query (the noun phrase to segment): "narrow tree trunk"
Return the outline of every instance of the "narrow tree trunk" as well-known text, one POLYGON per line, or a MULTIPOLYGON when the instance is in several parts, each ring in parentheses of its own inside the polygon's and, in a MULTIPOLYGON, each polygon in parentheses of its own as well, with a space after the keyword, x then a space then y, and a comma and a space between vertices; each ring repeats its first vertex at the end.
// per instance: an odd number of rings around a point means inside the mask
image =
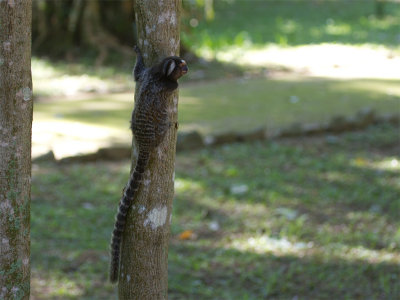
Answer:
POLYGON ((10 0, 8 1, 0 1, 0 299, 29 299, 30 285, 30 194, 31 172, 31 134, 32 112, 32 88, 30 60, 31 56, 31 0, 10 0))
MULTIPOLYGON (((121 257, 121 265, 119 277, 119 299, 133 299, 148 300, 167 299, 168 282, 167 274, 168 247, 170 230, 172 203, 174 191, 174 177, 175 151, 177 128, 171 127, 161 145, 151 154, 149 163, 144 175, 143 184, 139 191, 132 208, 129 213, 123 238, 121 257)), ((146 65, 150 66, 167 56, 178 54, 180 41, 179 33, 180 13, 180 0, 136 0, 135 10, 138 29, 138 40, 139 46, 143 51, 146 65)), ((169 100, 169 116, 172 123, 177 122, 178 93, 176 92, 169 100)))
POLYGON ((132 56, 132 50, 125 46, 121 45, 117 38, 109 33, 102 25, 101 21, 100 10, 100 0, 92 0, 87 2, 83 13, 84 17, 82 22, 83 28, 82 32, 86 43, 99 50, 99 53, 96 59, 95 65, 98 66, 104 65, 103 64, 108 55, 109 50, 113 49, 119 52, 128 56, 132 56))
POLYGON ((386 1, 384 0, 375 0, 375 15, 379 18, 383 18, 385 15, 385 7, 386 1))

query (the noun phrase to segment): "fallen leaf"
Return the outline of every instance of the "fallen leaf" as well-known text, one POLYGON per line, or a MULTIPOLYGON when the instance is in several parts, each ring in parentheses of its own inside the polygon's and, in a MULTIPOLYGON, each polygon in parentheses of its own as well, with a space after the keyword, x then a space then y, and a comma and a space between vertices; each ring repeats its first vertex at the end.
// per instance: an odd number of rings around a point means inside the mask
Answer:
POLYGON ((367 162, 364 158, 360 157, 357 157, 354 162, 355 162, 355 165, 358 166, 364 166, 368 163, 367 162))
POLYGON ((178 237, 180 240, 185 240, 189 239, 193 237, 193 231, 191 230, 187 230, 183 231, 178 237))

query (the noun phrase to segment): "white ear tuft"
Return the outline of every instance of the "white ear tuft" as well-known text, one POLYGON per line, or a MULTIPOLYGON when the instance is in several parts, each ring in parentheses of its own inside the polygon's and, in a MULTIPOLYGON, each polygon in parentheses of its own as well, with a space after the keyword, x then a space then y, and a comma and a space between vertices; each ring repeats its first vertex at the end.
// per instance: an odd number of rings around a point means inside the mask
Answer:
POLYGON ((176 64, 174 60, 171 60, 169 64, 167 72, 166 71, 166 76, 168 76, 174 71, 176 64))

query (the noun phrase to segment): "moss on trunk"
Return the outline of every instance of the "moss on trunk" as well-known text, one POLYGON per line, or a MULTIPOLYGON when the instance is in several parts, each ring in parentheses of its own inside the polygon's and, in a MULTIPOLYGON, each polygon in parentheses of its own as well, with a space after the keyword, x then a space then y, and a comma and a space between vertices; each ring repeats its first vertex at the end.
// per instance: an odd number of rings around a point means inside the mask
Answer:
MULTIPOLYGON (((149 164, 144 176, 143 185, 140 189, 137 197, 129 214, 122 246, 119 288, 119 299, 167 299, 168 282, 167 275, 168 249, 172 208, 172 203, 174 192, 174 179, 175 151, 177 132, 176 127, 171 127, 162 143, 151 155, 149 164)), ((150 66, 167 56, 178 54, 180 41, 179 35, 180 9, 180 0, 166 0, 162 1, 154 0, 147 1, 137 0, 135 8, 138 30, 139 46, 143 51, 146 65, 150 66)), ((177 122, 178 93, 176 92, 169 100, 168 109, 171 122, 177 122)))
POLYGON ((0 1, 0 299, 29 299, 30 285, 30 194, 31 172, 31 130, 33 105, 32 100, 32 87, 30 59, 31 55, 31 1, 0 1))

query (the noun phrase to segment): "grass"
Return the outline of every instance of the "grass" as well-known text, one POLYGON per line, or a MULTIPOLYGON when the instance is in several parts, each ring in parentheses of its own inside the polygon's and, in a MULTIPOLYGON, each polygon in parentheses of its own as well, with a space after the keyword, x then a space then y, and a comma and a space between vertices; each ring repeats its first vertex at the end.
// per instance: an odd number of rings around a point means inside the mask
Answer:
MULTIPOLYGON (((183 83, 180 92, 179 117, 180 125, 182 130, 196 129, 206 134, 229 131, 246 131, 261 126, 266 126, 272 130, 278 128, 287 126, 293 122, 307 123, 327 120, 333 115, 352 115, 360 109, 367 106, 374 108, 380 113, 399 112, 400 106, 400 80, 350 80, 308 79, 295 77, 279 79, 251 78, 243 78, 197 84, 183 83)), ((125 139, 127 134, 128 123, 133 105, 133 98, 132 93, 78 98, 73 100, 66 98, 55 101, 47 101, 35 103, 35 121, 44 121, 53 120, 84 123, 92 125, 105 126, 119 130, 125 139)))
MULTIPOLYGON (((280 78, 262 78, 244 77, 233 79, 194 83, 186 82, 181 84, 179 110, 180 131, 197 130, 205 135, 232 131, 237 132, 249 131, 264 125, 270 133, 279 128, 286 127, 294 123, 309 123, 326 121, 336 115, 353 115, 363 107, 370 107, 376 110, 378 114, 389 113, 400 113, 400 80, 357 79, 349 80, 303 78, 296 76, 287 76, 280 78)), ((36 101, 34 108, 33 139, 33 156, 53 150, 57 158, 95 151, 100 147, 118 144, 130 144, 129 121, 133 104, 133 93, 116 93, 68 97, 54 97, 36 101)))
MULTIPOLYGON (((214 1, 216 15, 213 21, 200 21, 196 27, 189 27, 190 18, 198 18, 195 13, 184 16, 182 38, 185 42, 203 56, 210 52, 221 61, 204 62, 200 61, 190 66, 190 73, 182 79, 179 118, 181 131, 195 129, 205 134, 211 134, 229 131, 247 131, 265 125, 270 131, 296 123, 308 123, 325 121, 335 115, 350 115, 367 106, 374 108, 380 113, 400 112, 400 85, 398 70, 400 65, 397 53, 400 24, 400 4, 392 2, 387 2, 385 18, 379 19, 373 16, 373 1, 237 1, 214 1), (310 44, 319 44, 314 46, 296 47, 310 44), (353 46, 334 45, 345 44, 353 46)), ((133 102, 133 83, 130 75, 133 61, 123 62, 117 67, 94 68, 87 62, 83 64, 55 63, 40 59, 33 59, 34 90, 36 98, 34 116, 34 156, 53 150, 58 158, 80 152, 89 152, 112 143, 128 144, 130 139, 128 128, 133 102)))
POLYGON ((400 90, 397 86, 399 82, 388 80, 377 81, 357 80, 338 81, 332 80, 311 80, 299 78, 289 79, 275 79, 269 80, 262 78, 260 79, 242 79, 210 83, 182 88, 181 95, 179 118, 183 128, 188 127, 194 127, 206 133, 230 131, 245 131, 263 125, 272 130, 287 126, 294 122, 308 123, 326 120, 333 115, 353 114, 362 107, 370 106, 381 112, 399 111, 400 90), (387 94, 388 90, 393 91, 392 95, 387 94))
MULTIPOLYGON (((388 124, 342 135, 232 145, 177 154, 174 209, 169 264, 169 299, 400 299, 400 160, 399 129, 388 124), (183 240, 178 237, 188 231, 189 239, 183 240)), ((106 282, 108 267, 108 245, 119 195, 128 177, 130 162, 61 165, 41 163, 33 164, 31 219, 32 227, 32 299, 96 299, 116 299, 116 289, 106 282)), ((192 82, 182 83, 179 111, 180 130, 198 129, 205 134, 228 131, 245 131, 265 125, 271 130, 296 122, 308 123, 326 120, 336 114, 349 115, 366 106, 374 108, 380 113, 399 112, 400 84, 399 79, 336 79, 308 78, 290 74, 280 77, 264 78, 265 65, 246 70, 241 67, 200 63, 191 68, 192 82)), ((201 54, 211 52, 214 57, 230 48, 257 50, 273 43, 281 48, 320 43, 383 46, 389 49, 398 49, 400 7, 398 3, 387 3, 387 16, 379 20, 373 16, 373 1, 214 1, 216 16, 214 22, 201 22, 182 35, 183 40, 201 54)), ((49 63, 44 60, 33 60, 35 95, 34 142, 43 145, 45 140, 64 148, 77 146, 64 140, 69 136, 81 140, 104 139, 129 143, 128 121, 133 104, 132 86, 130 74, 131 64, 122 63, 120 69, 108 68, 94 69, 86 64, 49 63), (75 95, 81 92, 106 92, 98 95, 75 95)))
MULTIPOLYGON (((178 154, 176 168, 176 187, 169 258, 169 299, 398 299, 400 295, 400 230, 399 129, 388 124, 366 130, 333 137, 294 139, 248 144, 229 145, 218 148, 178 154), (179 235, 186 230, 193 231, 189 240, 178 239, 179 235)), ((118 163, 102 163, 59 165, 42 163, 33 165, 32 208, 32 287, 33 299, 116 299, 115 289, 106 282, 108 266, 108 245, 118 198, 128 175, 129 161, 118 163)))
MULTIPOLYGON (((358 45, 364 44, 385 45, 389 47, 398 47, 398 34, 400 26, 400 4, 388 0, 385 9, 386 13, 385 17, 380 19, 374 16, 374 0, 340 1, 281 1, 257 0, 253 1, 236 0, 232 1, 215 1, 215 18, 211 21, 207 21, 200 18, 196 27, 185 25, 189 28, 183 32, 183 40, 197 50, 207 49, 213 51, 220 51, 227 47, 257 47, 269 44, 277 44, 281 46, 295 46, 308 44, 335 43, 358 45)), ((188 24, 194 15, 188 15, 185 20, 184 24, 188 24)))

